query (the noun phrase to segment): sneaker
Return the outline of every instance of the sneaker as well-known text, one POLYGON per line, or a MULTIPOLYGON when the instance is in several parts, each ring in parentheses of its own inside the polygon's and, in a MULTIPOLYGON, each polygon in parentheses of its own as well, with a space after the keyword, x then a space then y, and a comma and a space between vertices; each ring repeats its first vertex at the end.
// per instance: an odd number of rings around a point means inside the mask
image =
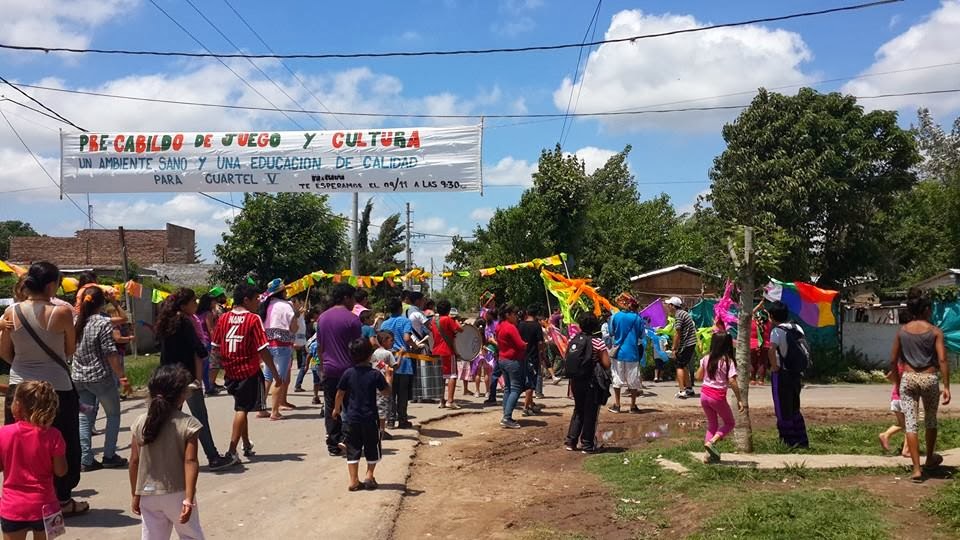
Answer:
POLYGON ((411 422, 407 421, 399 421, 397 425, 398 430, 399 429, 413 429, 413 425, 411 422))
POLYGON ((609 407, 608 406, 608 411, 612 413, 620 413, 621 409, 619 405, 613 405, 609 407))
POLYGON ((397 427, 397 423, 396 420, 388 420, 386 424, 386 427, 390 429, 396 428, 397 427))
POLYGON ((574 446, 568 445, 564 445, 564 449, 571 452, 575 451, 578 449, 574 446))
POLYGON ((580 450, 582 454, 592 454, 597 453, 597 449, 595 448, 589 448, 585 447, 580 450))
POLYGON ((656 378, 652 381, 655 383, 659 383, 662 382, 662 379, 658 378, 656 378))
POLYGON ((95 460, 89 465, 81 465, 81 471, 85 473, 97 471, 102 469, 105 467, 99 462, 95 460))
POLYGON ((531 416, 535 416, 537 413, 533 409, 529 408, 524 408, 522 412, 522 416, 527 417, 531 416))
POLYGON ((344 451, 337 447, 333 449, 328 449, 328 452, 329 456, 334 457, 339 457, 343 455, 344 451))
POLYGON ((219 456, 214 459, 209 461, 208 466, 209 471, 217 471, 225 469, 231 467, 240 463, 239 459, 235 460, 233 459, 229 456, 219 456))
POLYGON ((205 395, 210 396, 215 396, 220 394, 221 392, 217 387, 213 387, 211 388, 210 388, 205 391, 205 395))
POLYGON ((347 446, 345 442, 344 441, 340 441, 337 445, 338 449, 342 452, 346 452, 347 450, 347 446))
POLYGON ((229 452, 224 455, 224 459, 228 461, 224 468, 233 466, 241 464, 242 462, 241 458, 234 452, 229 452))
POLYGON ((640 408, 636 406, 632 406, 630 409, 630 413, 636 414, 640 414, 641 412, 640 408))
POLYGON ((322 403, 322 401, 317 397, 316 397, 312 399, 311 403, 315 405, 321 405, 322 403))
POLYGON ((129 463, 128 460, 117 455, 115 455, 109 458, 103 458, 101 462, 102 467, 107 469, 111 469, 127 467, 129 463))
POLYGON ((497 402, 496 400, 492 400, 488 399, 483 402, 484 407, 485 406, 497 406, 497 402))
POLYGON ((511 419, 507 419, 505 418, 501 420, 500 425, 505 428, 512 429, 520 429, 522 425, 511 419))
POLYGON ((245 443, 243 445, 243 455, 248 458, 254 456, 256 453, 254 449, 254 444, 251 442, 249 445, 245 443))
POLYGON ((682 391, 675 393, 675 398, 678 399, 687 399, 687 397, 688 397, 686 393, 682 391))
POLYGON ((305 392, 307 391, 300 386, 296 386, 294 390, 294 392, 299 393, 305 392))
POLYGON ((552 384, 555 385, 559 385, 562 380, 560 377, 555 377, 551 380, 553 381, 552 384))
POLYGON ((536 403, 535 402, 532 406, 535 412, 539 413, 540 412, 544 409, 544 405, 536 403))
POLYGON ((691 388, 687 388, 685 391, 686 398, 687 397, 696 397, 695 391, 691 388))
POLYGON ((544 399, 545 397, 546 396, 542 393, 535 393, 535 398, 540 399, 544 399))

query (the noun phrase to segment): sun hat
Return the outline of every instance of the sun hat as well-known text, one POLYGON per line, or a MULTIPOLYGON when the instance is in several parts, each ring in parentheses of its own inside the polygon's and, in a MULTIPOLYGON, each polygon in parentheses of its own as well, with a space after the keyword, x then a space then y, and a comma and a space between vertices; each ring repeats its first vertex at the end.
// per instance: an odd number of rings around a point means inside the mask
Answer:
POLYGON ((285 284, 281 278, 275 278, 269 282, 266 289, 263 294, 264 297, 267 297, 275 295, 281 292, 285 291, 285 284))
POLYGON ((624 309, 630 310, 639 307, 639 301, 628 292, 622 292, 615 300, 617 305, 624 309))
POLYGON ((666 300, 665 303, 676 307, 679 308, 683 307, 683 303, 681 299, 678 297, 674 296, 666 300))

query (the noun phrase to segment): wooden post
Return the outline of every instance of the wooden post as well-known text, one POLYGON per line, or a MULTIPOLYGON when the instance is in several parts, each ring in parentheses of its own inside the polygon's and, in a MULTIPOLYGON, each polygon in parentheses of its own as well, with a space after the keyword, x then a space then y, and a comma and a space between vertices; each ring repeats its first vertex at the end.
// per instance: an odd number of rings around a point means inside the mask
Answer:
POLYGON ((752 440, 752 428, 749 410, 750 368, 750 340, 754 303, 754 277, 755 263, 753 251, 753 228, 747 225, 744 229, 744 250, 742 260, 735 252, 731 245, 731 254, 738 272, 738 286, 740 290, 740 308, 738 320, 738 337, 736 345, 736 360, 738 376, 738 383, 744 408, 742 413, 734 406, 736 424, 734 431, 734 440, 738 453, 753 453, 752 440))
POLYGON ((131 346, 134 356, 138 355, 137 333, 136 316, 135 318, 134 308, 126 283, 130 281, 129 270, 129 265, 125 238, 124 227, 118 227, 123 270, 124 286, 124 297, 128 315, 128 319, 131 325, 133 339, 131 342, 131 346))

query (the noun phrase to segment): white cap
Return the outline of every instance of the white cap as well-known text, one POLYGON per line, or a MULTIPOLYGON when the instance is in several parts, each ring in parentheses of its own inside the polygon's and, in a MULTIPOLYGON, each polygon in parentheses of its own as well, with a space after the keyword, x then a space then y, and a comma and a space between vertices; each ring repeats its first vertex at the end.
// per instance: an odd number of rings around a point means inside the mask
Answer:
POLYGON ((668 304, 672 305, 678 308, 682 308, 683 304, 682 300, 678 297, 674 296, 666 300, 665 303, 668 304))

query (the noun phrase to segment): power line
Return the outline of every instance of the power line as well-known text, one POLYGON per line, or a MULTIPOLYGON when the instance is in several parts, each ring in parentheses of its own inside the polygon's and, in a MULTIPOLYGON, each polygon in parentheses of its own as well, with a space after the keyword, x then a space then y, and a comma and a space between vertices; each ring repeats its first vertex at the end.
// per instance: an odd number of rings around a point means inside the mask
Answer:
POLYGON ((1 76, 0 77, 0 81, 1 81, 17 91, 62 121, 81 131, 86 131, 81 128, 52 109, 42 103, 25 92, 20 88, 1 76))
MULTIPOLYGON (((242 82, 276 110, 280 110, 289 120, 301 129, 305 129, 300 124, 286 113, 278 108, 274 103, 243 77, 228 65, 223 59, 225 57, 213 55, 221 65, 222 65, 242 82)), ((165 10, 154 0, 149 0, 151 4, 167 17, 171 21, 206 51, 212 54, 210 49, 169 13, 165 10)))
MULTIPOLYGON (((578 50, 577 63, 575 68, 573 81, 567 103, 560 134, 558 142, 562 147, 564 136, 564 132, 567 126, 568 121, 577 81, 577 77, 580 70, 581 61, 583 54, 584 48, 582 45, 578 50)), ((581 41, 585 43, 592 27, 595 28, 602 2, 602 0, 598 1, 581 41)), ((586 71, 586 65, 583 70, 586 71)))
MULTIPOLYGON (((200 10, 192 0, 184 0, 187 4, 191 6, 201 18, 205 21, 225 40, 239 52, 243 50, 234 42, 212 21, 200 10)), ((287 93, 285 89, 272 78, 251 59, 247 58, 247 62, 252 66, 286 97, 296 106, 303 110, 303 106, 295 99, 287 93)))
MULTIPOLYGON (((319 114, 326 114, 357 117, 463 119, 477 119, 481 118, 496 119, 558 119, 564 117, 565 113, 483 114, 426 114, 370 112, 297 110, 238 105, 139 97, 88 91, 63 89, 39 85, 19 84, 24 87, 55 92, 94 96, 98 97, 189 106, 209 107, 238 110, 252 110, 269 112, 319 114)), ((727 105, 662 109, 643 109, 570 113, 571 117, 625 116, 634 115, 742 109, 750 105, 727 105)), ((869 96, 852 96, 858 99, 876 99, 894 97, 953 93, 960 92, 960 88, 884 94, 869 96)))
MULTIPOLYGON (((9 120, 4 112, 0 108, 0 115, 13 132, 17 138, 51 182, 59 189, 59 184, 47 170, 37 156, 27 144, 13 124, 9 120)), ((88 212, 83 208, 72 198, 67 194, 63 192, 63 196, 67 198, 75 207, 91 221, 101 228, 106 229, 104 226, 92 218, 88 212)))
MULTIPOLYGON (((904 0, 880 0, 872 2, 843 6, 821 10, 804 12, 698 27, 687 28, 657 33, 636 35, 627 37, 592 41, 588 43, 572 43, 506 48, 379 52, 333 53, 256 54, 242 53, 214 53, 208 50, 204 53, 177 51, 78 48, 0 44, 1 49, 38 52, 58 52, 84 54, 132 55, 147 56, 168 56, 198 58, 245 58, 300 59, 330 59, 441 56, 499 54, 557 50, 629 42, 699 32, 716 29, 743 26, 867 9, 884 5, 902 2, 904 0)), ((154 0, 149 0, 155 5, 154 0)))
MULTIPOLYGON (((228 0, 222 0, 229 8, 251 32, 270 53, 276 54, 274 50, 270 47, 264 39, 228 0)), ((327 107, 320 99, 290 67, 284 62, 280 60, 280 63, 322 108, 328 112, 331 112, 327 107)), ((342 121, 334 115, 334 119, 343 127, 346 128, 342 121)))

